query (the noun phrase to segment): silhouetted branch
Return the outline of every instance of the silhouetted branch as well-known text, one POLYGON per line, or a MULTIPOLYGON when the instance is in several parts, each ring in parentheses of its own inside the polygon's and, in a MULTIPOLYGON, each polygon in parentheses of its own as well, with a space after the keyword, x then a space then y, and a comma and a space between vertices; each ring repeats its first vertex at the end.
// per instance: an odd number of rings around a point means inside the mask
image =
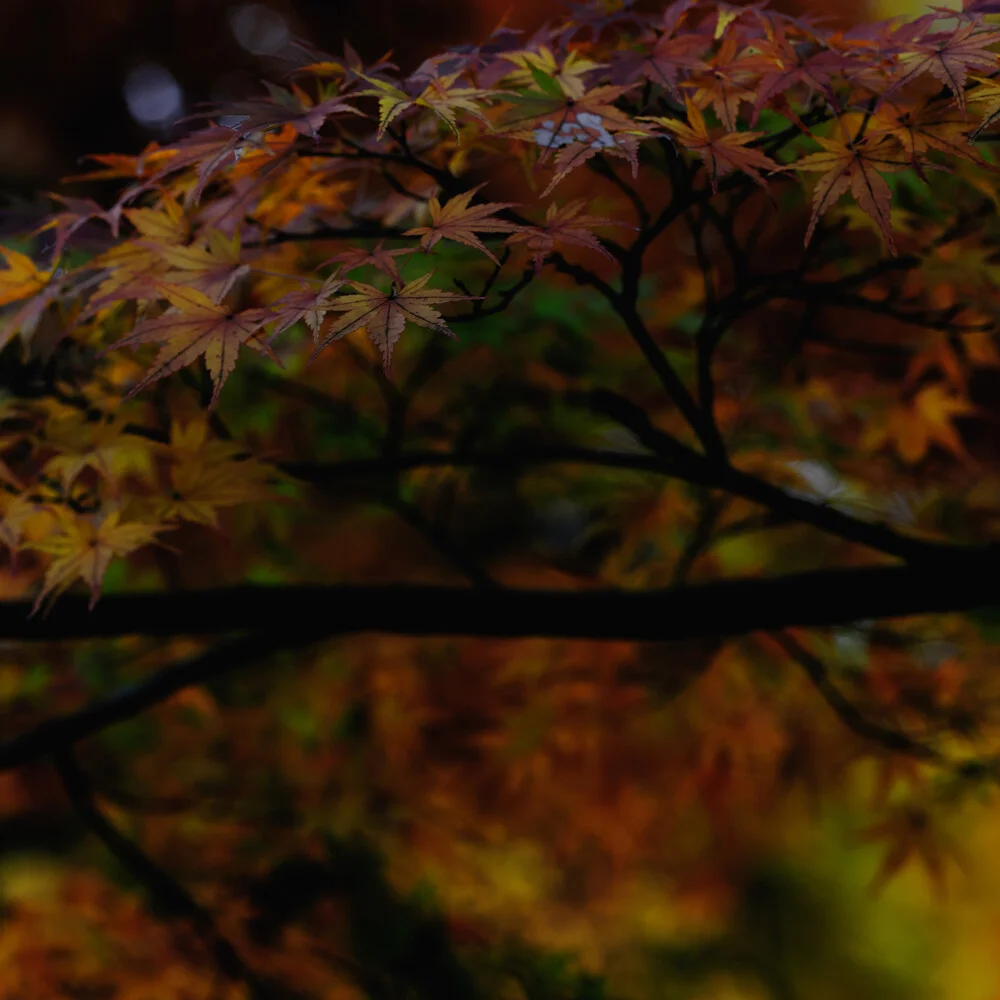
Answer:
POLYGON ((155 905, 168 914, 188 921, 207 945, 220 971, 228 980, 244 983, 255 1000, 276 997, 276 993, 264 985, 246 965, 233 945, 219 930, 210 913, 194 900, 187 891, 109 821, 98 808, 88 782, 69 747, 62 747, 55 755, 54 763, 59 778, 76 813, 84 824, 103 844, 129 874, 145 887, 155 905))
MULTIPOLYGON (((371 631, 389 634, 505 637, 544 636, 589 639, 676 640, 801 625, 832 625, 856 620, 990 608, 1000 603, 1000 554, 994 545, 920 564, 824 570, 765 578, 725 580, 690 587, 635 591, 614 589, 562 590, 504 588, 488 594, 468 587, 399 584, 368 586, 344 584, 246 585, 166 593, 147 592, 104 596, 90 612, 84 595, 62 596, 47 616, 28 618, 31 601, 0 601, 0 630, 6 639, 40 641, 102 636, 141 635, 155 636, 216 635, 234 631, 255 631, 260 641, 236 640, 232 651, 208 652, 209 672, 226 669, 233 659, 325 637, 371 631)), ((204 670, 194 662, 180 673, 197 680, 204 670)), ((127 698, 148 698, 140 684, 127 698)), ((0 766, 10 766, 6 749, 0 749, 0 766)), ((166 695, 188 683, 179 676, 166 695)))
MULTIPOLYGON (((0 745, 0 770, 12 768, 72 746, 90 736, 162 702, 184 688, 205 682, 232 669, 245 666, 282 650, 304 646, 315 640, 307 629, 303 632, 256 634, 221 642, 198 654, 163 668, 149 677, 126 686, 78 711, 49 719, 31 730, 0 745)), ((48 637, 43 622, 40 638, 48 637)), ((196 600, 198 595, 194 592, 188 595, 196 600)), ((114 630, 103 635, 117 634, 114 630)), ((170 595, 163 595, 168 602, 170 595)))
POLYGON ((787 632, 777 631, 771 637, 804 672, 828 705, 847 728, 864 739, 877 743, 888 750, 932 762, 945 762, 943 755, 932 747, 919 742, 899 731, 890 729, 868 719, 859 710, 834 684, 821 660, 807 650, 787 632))

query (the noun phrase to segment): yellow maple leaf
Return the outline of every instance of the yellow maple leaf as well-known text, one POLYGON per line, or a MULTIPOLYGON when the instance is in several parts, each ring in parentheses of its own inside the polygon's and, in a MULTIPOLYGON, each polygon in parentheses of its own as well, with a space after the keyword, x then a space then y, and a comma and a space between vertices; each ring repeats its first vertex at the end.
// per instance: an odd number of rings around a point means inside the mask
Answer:
POLYGON ((60 506, 53 509, 56 521, 56 530, 45 538, 26 544, 30 547, 51 556, 52 560, 46 572, 42 587, 30 612, 34 616, 48 595, 55 599, 77 579, 85 581, 90 590, 90 609, 96 604, 104 575, 112 558, 123 556, 154 541, 157 533, 169 529, 168 525, 138 522, 120 523, 120 511, 112 511, 104 515, 79 515, 60 506))
POLYGON ((34 295, 46 285, 53 271, 40 271, 30 257, 9 248, 0 245, 0 252, 8 267, 0 272, 0 307, 34 295))
POLYGON ((379 121, 377 137, 381 139, 389 125, 403 112, 412 107, 429 108, 457 137, 458 133, 456 117, 458 111, 462 110, 478 118, 489 127, 490 123, 483 113, 481 105, 486 101, 496 96, 498 92, 487 89, 452 86, 462 74, 457 72, 446 76, 432 78, 420 94, 414 97, 382 80, 359 73, 360 77, 373 84, 374 88, 357 92, 357 96, 376 96, 379 102, 379 121))
POLYGON ((209 230, 199 242, 191 245, 174 245, 158 247, 160 256, 170 268, 163 276, 163 281, 169 284, 191 287, 203 292, 216 303, 220 302, 237 280, 250 271, 249 266, 241 262, 241 242, 239 232, 231 238, 216 230, 209 230))
POLYGON ((931 444, 936 444, 960 458, 971 459, 952 424, 953 418, 977 412, 975 406, 951 392, 942 384, 933 384, 919 391, 909 405, 898 406, 891 412, 885 424, 872 428, 862 438, 862 449, 875 450, 887 442, 891 442, 900 458, 908 464, 915 464, 924 458, 931 444))
POLYGON ((172 466, 170 474, 171 488, 166 495, 158 498, 154 509, 155 516, 162 521, 184 520, 218 528, 217 508, 267 500, 276 503, 280 498, 268 487, 268 479, 274 475, 274 470, 250 458, 240 461, 213 462, 197 459, 189 459, 172 466))
POLYGON ((499 83, 519 87, 542 86, 542 78, 552 78, 567 98, 576 99, 582 97, 586 89, 584 77, 593 70, 604 67, 608 64, 595 62, 576 50, 571 50, 561 65, 550 48, 541 45, 538 50, 527 50, 499 53, 500 58, 515 64, 518 68, 505 75, 499 83))

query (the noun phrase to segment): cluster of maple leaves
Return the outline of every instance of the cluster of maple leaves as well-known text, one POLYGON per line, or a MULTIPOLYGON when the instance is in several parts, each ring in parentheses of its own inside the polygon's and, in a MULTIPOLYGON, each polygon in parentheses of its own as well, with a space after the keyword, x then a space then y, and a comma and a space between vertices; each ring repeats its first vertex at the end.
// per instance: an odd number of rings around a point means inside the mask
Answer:
MULTIPOLYGON (((59 207, 36 233, 47 252, 0 247, 0 346, 41 382, 0 396, 0 532, 16 593, 35 587, 35 611, 81 581, 96 604, 111 566, 128 556, 176 585, 198 553, 169 544, 192 527, 231 531, 238 516, 288 503, 296 480, 323 485, 327 469, 288 457, 299 441, 317 442, 290 417, 257 449, 227 427, 254 415, 218 414, 243 374, 358 429, 364 409, 387 408, 380 458, 405 470, 404 429, 423 443, 410 488, 451 512, 468 481, 435 479, 449 437, 490 440, 501 410, 550 412, 624 468, 641 469, 638 436, 671 435, 698 491, 669 494, 643 480, 626 497, 587 480, 534 486, 564 531, 572 490, 598 512, 570 543, 549 537, 551 550, 575 549, 555 567, 496 556, 495 575, 514 584, 598 579, 618 586, 682 584, 693 570, 764 572, 771 550, 741 543, 796 518, 883 518, 925 540, 995 529, 998 482, 975 466, 990 449, 961 433, 957 421, 978 415, 969 382, 1000 362, 993 339, 999 287, 993 278, 998 169, 988 141, 1000 108, 1000 32, 986 21, 992 2, 839 32, 756 5, 677 0, 654 14, 614 0, 585 4, 530 37, 502 25, 483 44, 444 51, 405 76, 386 57, 368 65, 348 46, 340 58, 316 52, 268 95, 205 112, 209 125, 134 156, 102 154, 82 181, 119 186, 113 205, 58 194, 59 207), (638 411, 591 395, 623 419, 619 436, 558 409, 580 388, 625 387, 638 411), (518 304, 548 267, 561 333, 544 351, 518 304), (461 340, 465 397, 427 400, 416 392, 439 373, 446 344, 413 327, 461 340), (582 377, 566 350, 587 291, 611 308, 581 323, 601 366, 582 377), (968 521, 958 526, 933 478, 943 467, 966 477, 968 521), (815 460, 818 427, 841 474, 815 460), (521 379, 520 396, 493 374, 503 365, 521 379), (730 452, 740 471, 704 472, 730 452), (759 513, 760 498, 800 503, 759 513), (475 339, 508 317, 496 343, 475 339)), ((378 791, 419 819, 406 835, 434 858, 443 828, 463 826, 471 797, 489 830, 516 814, 521 835, 544 840, 556 808, 563 831, 549 846, 561 865, 577 863, 581 842, 606 857, 609 883, 701 804, 713 847, 735 869, 744 846, 728 828, 737 813, 749 842, 790 785, 823 790, 864 753, 830 724, 803 725, 810 689, 772 698, 742 674, 763 657, 810 660, 810 649, 762 639, 702 655, 713 665, 687 695, 693 711, 655 739, 624 726, 629 712, 654 711, 648 691, 616 676, 636 650, 525 644, 508 657, 464 645, 434 681, 417 674, 411 640, 377 639, 363 645, 324 721, 333 726, 346 704, 364 705, 374 758, 341 782, 351 809, 378 791), (583 662, 601 681, 572 674, 583 662)), ((947 651, 932 679, 914 677, 909 658, 866 626, 837 638, 886 648, 844 691, 925 738, 964 726, 997 692, 947 651)), ((942 887, 947 843, 928 807, 895 802, 866 836, 890 842, 878 882, 918 858, 942 887)), ((347 552, 353 568, 408 567, 387 528, 367 534, 345 515, 343 528, 280 528, 318 562, 347 552)), ((306 739, 288 752, 289 796, 319 815, 334 780, 308 778, 352 763, 348 750, 316 750, 306 739)), ((271 715, 247 708, 243 728, 224 736, 213 697, 192 695, 164 711, 194 713, 240 764, 273 738, 271 715)), ((889 740, 876 776, 878 807, 903 778, 919 784, 919 746, 859 723, 862 737, 889 740)), ((493 584, 401 490, 390 503, 477 584, 493 584)), ((967 621, 946 621, 950 643, 985 663, 994 654, 967 621)), ((147 843, 181 864, 180 833, 144 820, 147 843)), ((308 979, 294 942, 274 971, 308 979)), ((682 846, 673 873, 705 861, 701 845, 682 846)), ((699 868, 691 895, 730 892, 699 868)), ((473 911, 472 890, 454 884, 448 905, 473 911)), ((849 721, 851 712, 815 670, 812 678, 849 721)), ((510 440, 546 445, 530 423, 510 440)), ((811 544, 789 561, 840 553, 811 544)), ((257 817, 247 818, 231 838, 251 837, 257 817)), ((301 705, 282 706, 302 727, 301 705)), ((915 627, 907 651, 927 638, 915 627)))
MULTIPOLYGON (((158 352, 143 377, 125 379, 126 400, 202 358, 213 381, 212 405, 245 346, 280 364, 272 344, 301 320, 315 340, 309 360, 357 328, 368 330, 388 371, 394 347, 408 324, 452 336, 440 306, 483 298, 434 286, 433 254, 442 240, 456 241, 500 262, 477 234, 506 234, 504 244, 528 249, 536 273, 553 253, 574 245, 608 254, 594 230, 624 223, 586 212, 587 200, 547 200, 560 183, 598 154, 626 159, 635 177, 643 154, 661 165, 673 146, 701 157, 704 183, 717 193, 720 179, 736 172, 765 185, 764 175, 818 174, 805 239, 848 190, 895 254, 887 174, 944 169, 939 157, 993 171, 970 142, 1000 114, 1000 87, 992 81, 1000 32, 985 25, 975 3, 946 31, 935 27, 944 11, 901 25, 879 24, 836 34, 756 5, 744 8, 679 0, 655 16, 635 14, 627 3, 583 9, 560 30, 544 29, 529 40, 502 26, 482 45, 433 57, 404 79, 385 58, 367 67, 350 48, 343 58, 324 57, 295 70, 289 89, 269 84, 269 95, 215 110, 237 124, 211 124, 168 146, 153 144, 138 156, 98 155, 102 169, 84 177, 130 181, 110 209, 88 200, 58 196, 64 207, 41 227, 53 234, 51 258, 43 270, 25 253, 3 248, 7 269, 0 273, 0 302, 8 305, 0 345, 18 337, 30 353, 48 328, 91 349, 95 373, 121 372, 126 353, 157 344, 158 352), (532 178, 549 174, 537 198, 545 218, 517 214, 512 203, 483 200, 484 182, 467 187, 461 177, 505 156, 518 158, 532 178), (308 245, 336 238, 338 232, 399 236, 398 249, 350 247, 321 262, 311 262, 308 245), (75 233, 95 219, 107 226, 114 245, 74 266, 64 254, 75 233), (428 269, 404 281, 396 259, 420 248, 428 269), (766 111, 789 123, 784 132, 754 130, 766 111), (807 141, 795 155, 774 159, 791 132, 807 141), (355 276, 365 266, 384 281, 374 285, 355 276), (376 127, 369 130, 371 99, 377 99, 376 127)), ((33 483, 23 489, 9 468, 3 527, 7 545, 31 545, 54 558, 40 598, 82 577, 96 596, 108 561, 149 543, 176 518, 211 519, 211 507, 251 498, 241 490, 171 439, 174 493, 186 498, 124 522, 115 503, 125 470, 149 472, 153 456, 124 434, 121 421, 92 423, 93 440, 64 443, 48 427, 74 411, 27 414, 10 400, 4 416, 30 425, 5 439, 7 448, 32 443, 24 464, 53 479, 64 501, 85 467, 97 473, 101 501, 94 512, 44 498, 33 483)), ((902 455, 918 459, 931 439, 959 451, 949 419, 969 411, 968 404, 933 387, 918 398, 923 424, 899 416, 902 455)), ((113 392, 85 405, 107 404, 113 392)))

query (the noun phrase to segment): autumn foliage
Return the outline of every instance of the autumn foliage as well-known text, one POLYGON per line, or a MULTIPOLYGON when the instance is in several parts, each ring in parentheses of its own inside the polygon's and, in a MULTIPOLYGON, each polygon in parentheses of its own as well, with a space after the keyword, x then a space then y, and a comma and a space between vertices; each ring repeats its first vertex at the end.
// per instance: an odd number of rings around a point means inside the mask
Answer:
POLYGON ((403 72, 389 60, 303 49, 300 64, 258 98, 202 111, 183 139, 132 155, 98 154, 37 230, 0 249, 0 587, 0 998, 403 998, 421 1000, 999 996, 995 786, 1000 775, 998 370, 1000 37, 994 0, 841 31, 755 5, 678 0, 661 9, 622 0, 588 0, 529 37, 509 25, 403 72), (919 911, 961 931, 931 933, 919 911))

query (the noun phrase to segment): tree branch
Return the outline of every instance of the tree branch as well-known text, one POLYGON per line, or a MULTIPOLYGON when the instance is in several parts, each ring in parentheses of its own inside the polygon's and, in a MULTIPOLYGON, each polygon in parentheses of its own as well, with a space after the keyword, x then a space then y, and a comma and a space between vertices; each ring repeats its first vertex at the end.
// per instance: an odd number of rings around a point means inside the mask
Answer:
POLYGON ((876 743, 888 750, 932 762, 944 762, 943 755, 933 748, 915 740, 900 731, 887 728, 865 717, 832 681, 822 661, 807 650, 788 633, 779 631, 770 637, 804 672, 827 704, 847 728, 863 739, 876 743))
MULTIPOLYGON (((759 629, 840 624, 861 619, 973 610, 1000 605, 1000 547, 994 545, 921 564, 814 571, 767 578, 725 580, 691 587, 638 591, 611 589, 582 590, 502 589, 487 594, 474 588, 406 584, 355 586, 348 584, 266 586, 244 585, 168 593, 106 595, 89 613, 85 595, 63 596, 46 618, 28 618, 31 601, 0 602, 0 631, 7 640, 51 641, 85 637, 133 635, 164 636, 222 634, 238 630, 255 632, 256 638, 237 639, 232 647, 206 653, 207 667, 191 660, 167 680, 168 694, 215 671, 227 669, 234 659, 325 637, 372 631, 390 634, 501 637, 544 636, 589 639, 655 641, 742 634, 759 629)), ((118 697, 145 701, 151 696, 141 684, 118 697)))
MULTIPOLYGON (((280 632, 250 635, 219 643, 196 655, 168 666, 147 678, 122 688, 78 711, 47 720, 31 730, 0 745, 0 770, 12 768, 72 746, 84 739, 158 704, 184 688, 205 682, 231 669, 242 667, 282 650, 307 645, 314 640, 307 631, 296 634, 280 632)), ((164 599, 169 603, 173 598, 168 595, 164 599)), ((102 634, 124 634, 113 631, 102 634)))
POLYGON ((171 915, 187 920, 208 946, 219 969, 228 980, 245 984, 254 1000, 263 1000, 277 996, 246 965, 233 945, 218 929, 212 917, 188 892, 120 831, 102 814, 95 801, 88 782, 70 749, 64 746, 55 755, 55 768, 73 808, 84 824, 105 846, 127 872, 147 889, 153 902, 171 915))

